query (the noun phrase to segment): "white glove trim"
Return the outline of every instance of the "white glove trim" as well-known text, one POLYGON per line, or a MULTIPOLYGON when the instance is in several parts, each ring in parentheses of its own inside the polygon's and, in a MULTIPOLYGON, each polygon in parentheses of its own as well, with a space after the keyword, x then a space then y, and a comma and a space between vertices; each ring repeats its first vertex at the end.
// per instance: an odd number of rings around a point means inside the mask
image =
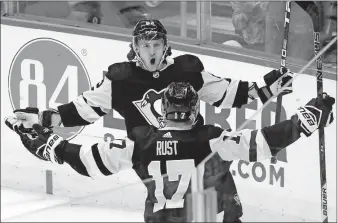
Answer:
POLYGON ((48 139, 46 145, 45 143, 45 148, 43 152, 43 156, 47 159, 51 161, 53 163, 58 163, 56 154, 55 153, 55 149, 63 140, 64 139, 60 136, 56 134, 52 134, 48 139))
POLYGON ((318 125, 320 122, 322 115, 322 111, 314 106, 307 105, 303 107, 301 107, 299 108, 296 113, 301 123, 300 124, 303 129, 309 134, 310 134, 316 130, 317 128, 318 130, 318 125), (314 109, 314 110, 318 111, 319 115, 319 120, 317 120, 316 115, 313 114, 308 108, 314 109))

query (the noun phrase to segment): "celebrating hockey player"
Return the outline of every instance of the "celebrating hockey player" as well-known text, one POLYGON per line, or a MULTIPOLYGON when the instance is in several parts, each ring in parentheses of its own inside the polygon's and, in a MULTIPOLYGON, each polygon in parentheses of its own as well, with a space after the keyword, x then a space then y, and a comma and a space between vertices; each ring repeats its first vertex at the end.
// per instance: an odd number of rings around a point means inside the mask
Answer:
MULTIPOLYGON (((62 125, 66 127, 83 126, 93 123, 113 109, 117 111, 124 118, 128 136, 130 137, 131 132, 134 127, 148 124, 160 128, 165 126, 162 116, 154 107, 155 102, 160 99, 164 89, 173 81, 188 81, 198 93, 200 100, 217 107, 222 108, 240 107, 251 102, 256 99, 260 100, 264 103, 271 97, 276 95, 282 84, 291 79, 293 75, 287 69, 273 70, 256 82, 250 82, 218 77, 205 70, 203 65, 198 57, 186 54, 174 58, 170 57, 171 51, 165 28, 158 20, 142 20, 135 26, 130 51, 127 56, 129 61, 113 64, 108 67, 108 71, 103 80, 90 90, 82 93, 77 99, 67 104, 59 106, 55 109, 51 109, 40 111, 36 108, 24 108, 13 111, 26 127, 31 127, 31 123, 38 123, 45 127, 62 125)), ((224 162, 219 157, 215 157, 206 164, 205 171, 205 178, 208 186, 215 186, 218 193, 218 198, 223 201, 219 203, 219 211, 224 211, 224 222, 239 222, 242 215, 242 209, 232 176, 228 170, 232 162, 224 162)), ((203 117, 199 114, 196 120, 197 124, 203 124, 203 117)), ((289 93, 289 89, 282 93, 289 93)))
POLYGON ((267 159, 275 155, 281 150, 299 139, 302 133, 308 137, 317 129, 329 125, 333 120, 332 107, 336 100, 325 94, 311 100, 304 106, 299 108, 291 118, 275 125, 257 130, 244 129, 235 135, 227 130, 211 125, 203 125, 193 126, 199 113, 199 105, 198 94, 189 83, 173 83, 172 82, 164 92, 162 99, 162 113, 166 127, 159 129, 150 125, 135 127, 129 132, 130 139, 117 139, 110 143, 102 143, 78 145, 72 143, 53 133, 51 129, 34 123, 32 131, 23 127, 21 121, 14 117, 7 119, 6 124, 20 135, 21 141, 28 151, 43 160, 60 164, 67 163, 80 174, 91 177, 112 175, 126 168, 133 168, 142 180, 151 179, 145 182, 147 193, 144 216, 145 222, 187 222, 186 207, 186 194, 190 192, 190 181, 193 168, 212 152, 217 152, 223 160, 230 161, 239 159, 253 162, 267 159), (168 174, 162 178, 162 174, 168 174))

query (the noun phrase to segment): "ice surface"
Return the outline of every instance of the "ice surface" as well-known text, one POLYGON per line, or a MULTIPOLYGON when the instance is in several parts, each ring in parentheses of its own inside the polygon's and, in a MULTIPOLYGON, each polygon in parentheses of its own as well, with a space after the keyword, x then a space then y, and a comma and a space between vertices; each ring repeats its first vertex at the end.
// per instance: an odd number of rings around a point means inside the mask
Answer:
POLYGON ((122 210, 99 207, 82 205, 71 205, 68 198, 57 197, 52 195, 42 194, 10 189, 5 188, 1 188, 1 222, 8 221, 22 222, 23 221, 41 222, 62 221, 60 222, 69 221, 94 222, 131 222, 129 221, 139 222, 143 222, 143 212, 135 212, 127 210, 122 210))
MULTIPOLYGON (((56 222, 76 221, 87 222, 143 222, 143 212, 127 209, 122 209, 102 207, 94 205, 75 205, 71 204, 71 199, 63 197, 38 193, 29 192, 21 190, 15 190, 1 187, 1 222, 56 222)), ((278 213, 266 210, 261 210, 254 207, 243 204, 244 212, 242 219, 243 222, 249 221, 252 222, 302 222, 309 221, 309 219, 292 216, 282 215, 278 213)), ((222 213, 217 216, 217 221, 221 223, 222 213)))

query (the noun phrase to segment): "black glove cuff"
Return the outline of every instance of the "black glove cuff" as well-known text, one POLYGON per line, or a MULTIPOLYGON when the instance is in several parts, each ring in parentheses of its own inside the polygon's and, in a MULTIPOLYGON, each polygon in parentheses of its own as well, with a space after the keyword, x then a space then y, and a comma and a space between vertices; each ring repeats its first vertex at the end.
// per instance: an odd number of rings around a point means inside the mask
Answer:
POLYGON ((52 115, 54 114, 58 114, 58 111, 53 109, 47 109, 49 110, 42 111, 41 118, 41 125, 44 127, 51 127, 52 125, 52 115))
POLYGON ((63 164, 64 162, 64 151, 65 147, 68 142, 67 140, 63 140, 55 149, 55 155, 57 156, 58 162, 59 164, 63 164))
POLYGON ((266 86, 259 88, 257 84, 255 83, 254 82, 254 86, 256 90, 258 95, 261 100, 262 103, 265 104, 265 102, 269 100, 273 95, 270 89, 266 86))

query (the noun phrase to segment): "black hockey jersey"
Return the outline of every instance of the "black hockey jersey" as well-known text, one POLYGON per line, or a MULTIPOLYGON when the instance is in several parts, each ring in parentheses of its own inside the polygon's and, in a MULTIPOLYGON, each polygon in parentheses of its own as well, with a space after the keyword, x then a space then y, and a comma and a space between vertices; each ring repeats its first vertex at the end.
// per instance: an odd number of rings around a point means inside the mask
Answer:
POLYGON ((179 130, 164 128, 159 130, 152 126, 141 126, 133 129, 129 138, 115 140, 111 143, 106 143, 90 145, 78 145, 67 143, 62 155, 65 162, 69 164, 78 172, 84 175, 93 177, 110 175, 127 168, 133 168, 145 184, 148 193, 145 206, 145 222, 158 221, 166 222, 177 221, 182 222, 186 220, 185 199, 186 194, 190 192, 190 181, 194 167, 212 152, 217 152, 222 159, 228 161, 241 159, 252 162, 267 159, 295 141, 301 136, 296 123, 291 120, 287 120, 270 127, 266 127, 261 130, 243 130, 235 135, 218 127, 210 125, 199 126, 189 130, 179 130), (162 179, 163 173, 168 175, 162 179))
POLYGON ((198 93, 201 100, 212 105, 222 108, 240 107, 244 104, 251 100, 248 96, 249 88, 249 83, 245 81, 233 80, 226 78, 220 78, 206 71, 198 57, 191 55, 184 55, 174 58, 166 57, 167 66, 158 73, 154 73, 144 70, 135 62, 128 62, 116 63, 108 67, 108 71, 103 80, 90 90, 85 92, 75 100, 67 104, 62 105, 58 107, 63 125, 66 127, 87 125, 93 123, 112 109, 116 110, 124 118, 128 134, 133 127, 150 124, 158 128, 164 125, 161 119, 160 104, 158 103, 165 88, 173 81, 187 81, 192 85, 198 93))
MULTIPOLYGON (((158 73, 153 73, 143 69, 135 62, 128 62, 116 63, 109 66, 108 71, 103 80, 91 89, 78 96, 76 100, 58 107, 62 122, 64 127, 89 125, 108 113, 110 109, 116 110, 125 120, 125 125, 129 136, 134 127, 145 125, 152 125, 158 128, 165 126, 161 119, 160 100, 164 90, 172 81, 186 81, 193 85, 199 96, 202 101, 220 108, 224 108, 239 107, 252 101, 252 97, 249 97, 249 87, 253 84, 248 82, 226 78, 220 78, 205 70, 203 65, 199 58, 195 56, 186 54, 174 58, 168 57, 166 59, 167 66, 158 73)), ((224 190, 223 190, 226 172, 228 172, 231 162, 225 162, 216 155, 207 163, 204 176, 207 188, 208 187, 217 185, 217 191, 219 199, 219 211, 224 206, 222 202, 224 190)), ((109 175, 110 171, 102 167, 101 172, 109 175)), ((99 150, 94 147, 93 151, 97 154, 99 150)), ((198 115, 198 120, 202 119, 202 115, 198 115)), ((199 121, 198 124, 203 124, 203 121, 199 121)))

